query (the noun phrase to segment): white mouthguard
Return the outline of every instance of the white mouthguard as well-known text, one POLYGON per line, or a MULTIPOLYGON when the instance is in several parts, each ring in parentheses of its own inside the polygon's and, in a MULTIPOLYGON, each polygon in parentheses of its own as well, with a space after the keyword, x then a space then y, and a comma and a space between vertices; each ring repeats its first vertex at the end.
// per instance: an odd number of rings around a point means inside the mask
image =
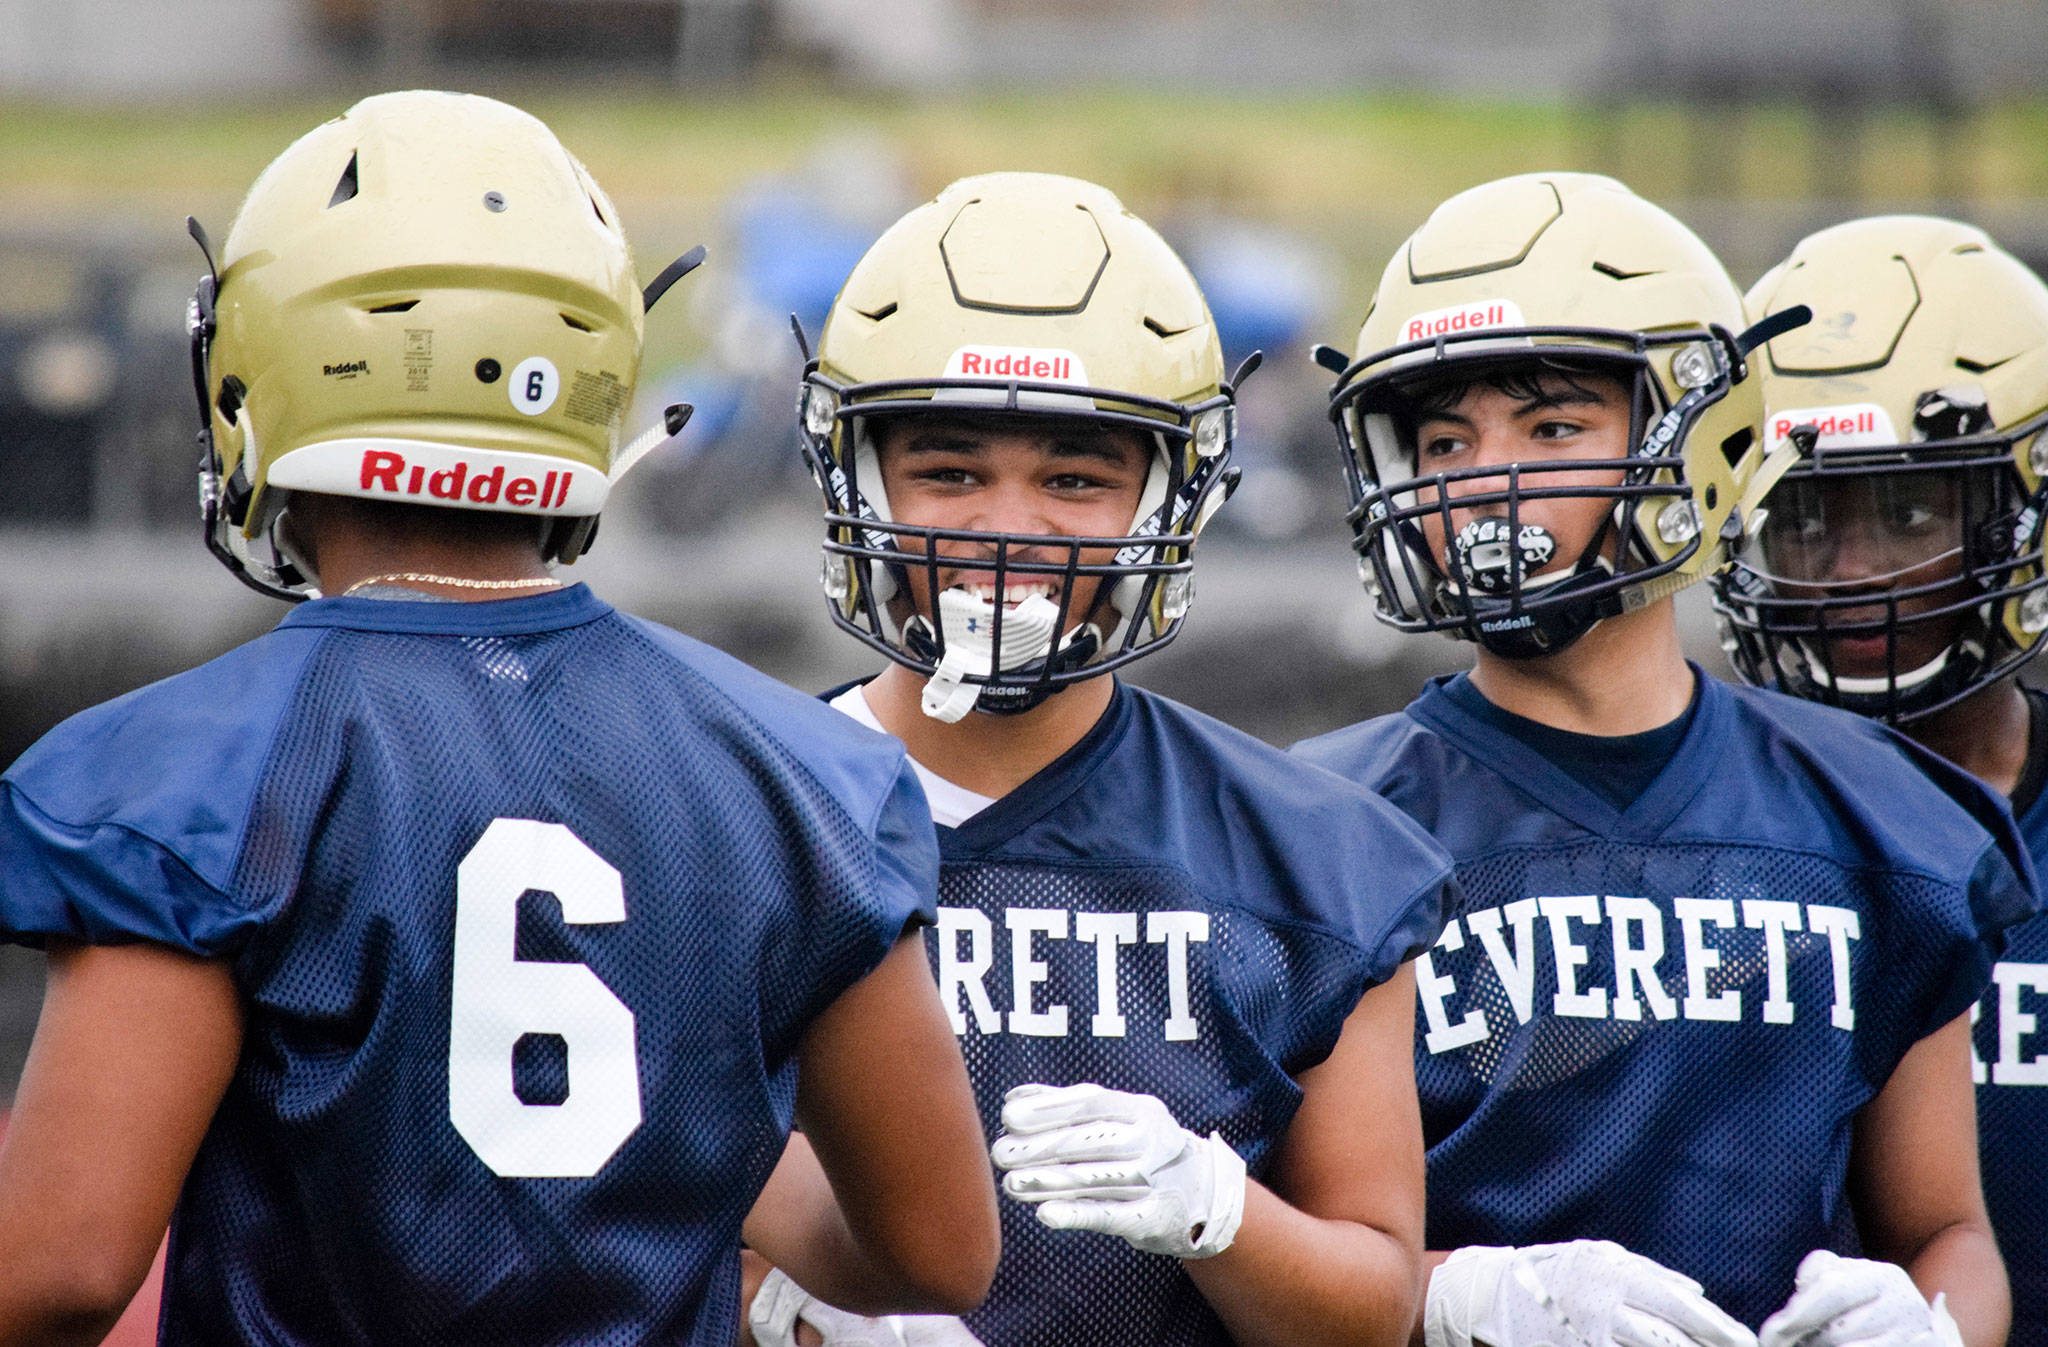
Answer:
MULTIPOLYGON (((962 681, 969 675, 988 677, 994 670, 995 605, 957 587, 940 593, 938 607, 945 654, 922 692, 922 709, 926 715, 950 724, 961 720, 979 699, 982 685, 962 681)), ((1058 606, 1042 594, 1033 594, 1002 614, 1002 670, 1012 670, 1048 656, 1059 616, 1058 606)))

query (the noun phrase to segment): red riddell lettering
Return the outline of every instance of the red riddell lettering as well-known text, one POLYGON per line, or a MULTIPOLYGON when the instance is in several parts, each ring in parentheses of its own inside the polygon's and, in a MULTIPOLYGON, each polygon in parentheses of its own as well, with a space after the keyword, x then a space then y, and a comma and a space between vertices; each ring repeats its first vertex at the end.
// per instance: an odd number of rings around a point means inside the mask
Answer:
POLYGON ((399 489, 397 481, 399 472, 403 470, 405 463, 402 455, 386 451, 366 450, 363 455, 361 465, 360 489, 368 491, 374 482, 382 482, 382 489, 396 493, 399 489))
POLYGON ((459 461, 449 468, 429 474, 423 465, 409 465, 403 455, 389 450, 364 450, 359 467, 360 490, 415 496, 426 494, 439 499, 489 505, 501 501, 514 507, 553 508, 565 502, 575 474, 549 471, 541 482, 526 476, 507 478, 504 465, 472 473, 470 465, 459 461))
POLYGON ((959 356, 959 373, 964 376, 1002 377, 1060 380, 1070 379, 1071 357, 1035 358, 1025 353, 1011 353, 992 357, 976 352, 963 350, 959 356))
POLYGON ((1876 414, 1867 410, 1851 416, 1829 415, 1817 418, 1805 418, 1782 415, 1773 418, 1771 428, 1773 440, 1784 439, 1796 426, 1811 425, 1819 436, 1842 436, 1877 433, 1876 414))
POLYGON ((1438 315, 1433 318, 1417 317, 1409 320, 1404 330, 1404 340, 1414 341, 1459 332, 1503 325, 1506 317, 1503 305, 1496 302, 1483 306, 1474 306, 1438 315))
POLYGON ((495 504, 503 487, 505 468, 500 465, 493 468, 487 473, 479 473, 472 477, 466 495, 470 502, 480 504, 495 504))

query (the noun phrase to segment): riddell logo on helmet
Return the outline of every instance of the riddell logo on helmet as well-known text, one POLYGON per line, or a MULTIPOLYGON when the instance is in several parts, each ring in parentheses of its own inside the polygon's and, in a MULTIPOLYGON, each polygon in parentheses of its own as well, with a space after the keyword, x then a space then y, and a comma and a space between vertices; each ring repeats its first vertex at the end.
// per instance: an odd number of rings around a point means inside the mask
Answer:
POLYGON ((472 471, 469 464, 458 460, 452 466, 429 473, 424 465, 410 464, 403 454, 389 450, 369 449, 362 452, 359 484, 363 493, 424 497, 455 503, 545 510, 560 506, 567 498, 573 475, 568 471, 548 471, 535 477, 508 476, 504 465, 472 471))
POLYGON ((957 349, 950 357, 944 373, 945 378, 1010 380, 1085 385, 1089 380, 1081 360, 1071 351, 1048 348, 1017 348, 969 346, 957 349))
POLYGON ((334 364, 324 364, 322 368, 324 376, 335 376, 352 377, 358 374, 365 374, 370 371, 366 358, 334 364))
POLYGON ((1505 299, 1495 299, 1430 311, 1412 316, 1403 324, 1401 336, 1403 342, 1420 341, 1485 329, 1519 327, 1524 325, 1523 316, 1515 302, 1505 299))
POLYGON ((1766 442, 1773 446, 1783 443, 1797 427, 1810 426, 1818 433, 1817 447, 1823 449, 1890 447, 1900 442, 1887 411, 1881 405, 1866 403, 1772 412, 1767 418, 1766 442))

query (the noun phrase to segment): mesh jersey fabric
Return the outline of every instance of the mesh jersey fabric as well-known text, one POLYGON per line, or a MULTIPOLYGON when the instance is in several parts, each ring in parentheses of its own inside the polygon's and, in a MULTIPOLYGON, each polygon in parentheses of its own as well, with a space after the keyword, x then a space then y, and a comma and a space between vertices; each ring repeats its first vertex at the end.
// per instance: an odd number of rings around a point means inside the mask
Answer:
POLYGON ((1296 752, 1385 793, 1428 827, 1456 859, 1462 902, 1419 970, 1417 1069, 1429 1155, 1429 1248, 1609 1238, 1699 1280, 1716 1303, 1754 1327, 1789 1298, 1798 1259, 1815 1247, 1855 1251, 1853 1216, 1844 1190, 1853 1119, 1912 1044, 1966 1010, 1984 985, 2005 928, 2034 911, 2033 872, 2002 803, 1970 778, 1877 724, 1831 709, 1702 677, 1695 721, 1665 770, 1630 808, 1618 812, 1527 747, 1460 712, 1434 684, 1406 711, 1298 745, 1296 752))
MULTIPOLYGON (((1118 684, 1109 708, 1088 735, 1057 762, 959 827, 942 829, 938 924, 927 934, 941 993, 960 1039, 987 1135, 999 1135, 1002 1096, 1016 1084, 1089 1082, 1159 1097, 1187 1129, 1220 1133, 1261 1175, 1301 1101, 1293 1077, 1326 1057, 1358 999, 1435 939, 1450 882, 1449 859, 1408 819, 1379 799, 1213 720, 1145 691, 1118 684)), ((1002 1200, 1003 1254, 989 1300, 965 1322, 988 1347, 1087 1347, 1140 1342, 1179 1347, 1231 1341, 1178 1260, 1136 1251, 1116 1237, 1044 1228, 1025 1204, 1002 1200)))
MULTIPOLYGON (((2048 916, 2042 914, 2008 931, 2008 947, 1993 969, 1993 984, 1980 1001, 1974 1039, 1980 1165, 1988 1209, 2007 1267, 2013 1302, 2013 1319, 2007 1347, 2048 1347, 2048 1041, 2034 1036, 2048 1018, 2048 916)), ((2018 824, 2037 867, 2048 864, 2048 792, 2027 803, 2018 824)), ((2048 700, 2029 690, 2035 719, 2048 715, 2048 700)))
POLYGON ((167 1344, 728 1343, 736 1333, 738 1226, 782 1148, 792 1116, 797 1037, 839 991, 877 965, 909 920, 931 917, 936 841, 900 747, 694 641, 613 611, 580 587, 545 596, 456 605, 331 598, 301 605, 273 632, 215 662, 66 721, 0 781, 0 924, 11 939, 147 940, 230 961, 246 1013, 243 1057, 189 1176, 173 1224, 161 1328, 167 1344), (623 917, 591 912, 604 866, 615 870, 623 917), (510 1022, 495 1051, 476 1044, 495 1016, 510 1022))

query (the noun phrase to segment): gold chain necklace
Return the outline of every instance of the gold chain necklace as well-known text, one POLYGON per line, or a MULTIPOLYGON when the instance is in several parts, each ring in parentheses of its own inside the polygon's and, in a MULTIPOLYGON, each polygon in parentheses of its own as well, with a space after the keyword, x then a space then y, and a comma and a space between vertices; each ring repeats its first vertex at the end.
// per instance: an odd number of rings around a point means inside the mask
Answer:
POLYGON ((564 582, 554 577, 547 577, 512 580, 484 580, 416 572, 401 572, 374 575, 355 582, 342 592, 342 598, 368 587, 390 583, 404 584, 431 583, 473 590, 508 590, 530 588, 561 588, 564 582))

